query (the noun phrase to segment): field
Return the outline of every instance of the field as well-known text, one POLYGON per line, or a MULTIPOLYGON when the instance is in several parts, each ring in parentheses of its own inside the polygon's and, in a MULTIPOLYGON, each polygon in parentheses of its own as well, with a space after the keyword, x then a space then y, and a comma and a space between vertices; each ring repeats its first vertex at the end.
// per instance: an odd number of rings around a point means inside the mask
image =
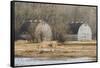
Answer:
POLYGON ((34 43, 28 42, 21 40, 19 40, 15 42, 15 56, 18 57, 44 57, 48 58, 59 57, 57 58, 61 57, 59 58, 64 57, 62 58, 67 57, 71 58, 76 57, 87 57, 96 58, 96 41, 87 41, 89 42, 85 41, 67 41, 63 43, 57 43, 59 44, 55 47, 44 48, 40 48, 41 43, 34 43))

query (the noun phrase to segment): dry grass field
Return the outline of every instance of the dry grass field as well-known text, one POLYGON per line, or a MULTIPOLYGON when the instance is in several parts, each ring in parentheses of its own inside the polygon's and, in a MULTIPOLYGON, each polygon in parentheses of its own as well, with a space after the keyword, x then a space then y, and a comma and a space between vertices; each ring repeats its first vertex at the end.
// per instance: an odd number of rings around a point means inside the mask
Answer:
POLYGON ((57 46, 55 47, 48 47, 42 48, 40 47, 41 43, 33 43, 27 42, 20 40, 18 41, 16 41, 15 44, 15 56, 18 57, 48 57, 46 58, 51 57, 49 58, 54 57, 67 57, 71 58, 76 57, 89 57, 96 58, 96 41, 87 41, 89 42, 85 41, 69 41, 62 43, 57 43, 57 46))

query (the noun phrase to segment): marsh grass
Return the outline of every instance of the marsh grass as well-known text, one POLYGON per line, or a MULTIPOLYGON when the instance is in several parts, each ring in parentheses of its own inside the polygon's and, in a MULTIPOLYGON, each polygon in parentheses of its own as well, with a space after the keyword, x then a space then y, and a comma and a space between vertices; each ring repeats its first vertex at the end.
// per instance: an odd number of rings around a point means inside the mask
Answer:
MULTIPOLYGON (((47 58, 54 57, 52 58, 59 57, 57 58, 62 57, 71 57, 69 58, 78 57, 94 57, 95 59, 96 55, 96 42, 94 41, 85 42, 79 41, 81 42, 78 41, 74 42, 76 41, 72 41, 61 43, 59 43, 63 45, 57 46, 55 48, 51 48, 55 50, 53 51, 41 51, 40 53, 39 49, 39 45, 40 47, 41 43, 34 43, 22 41, 16 41, 15 44, 15 56, 18 57, 49 57, 47 58)), ((42 49, 44 49, 43 47, 42 49)))

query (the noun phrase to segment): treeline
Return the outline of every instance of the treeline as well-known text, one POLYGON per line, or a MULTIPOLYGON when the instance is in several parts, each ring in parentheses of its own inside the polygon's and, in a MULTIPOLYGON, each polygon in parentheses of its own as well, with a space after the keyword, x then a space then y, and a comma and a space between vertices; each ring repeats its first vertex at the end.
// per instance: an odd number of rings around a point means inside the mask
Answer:
POLYGON ((28 28, 28 30, 26 31, 30 32, 30 33, 34 38, 34 35, 35 29, 38 23, 40 23, 37 21, 41 19, 43 20, 48 24, 49 24, 53 33, 53 35, 54 39, 58 39, 59 38, 63 40, 62 38, 68 34, 72 34, 76 33, 72 31, 76 30, 69 27, 71 27, 70 24, 71 23, 82 23, 87 22, 89 25, 91 27, 94 38, 96 37, 96 8, 94 7, 79 6, 63 5, 46 4, 32 3, 23 3, 17 2, 15 5, 15 26, 16 36, 17 36, 23 32, 23 30, 21 30, 21 29, 23 25, 23 24, 25 25, 25 22, 27 26, 24 26, 23 28, 28 28), (29 25, 26 23, 30 20, 32 20, 32 21, 31 25, 29 25))

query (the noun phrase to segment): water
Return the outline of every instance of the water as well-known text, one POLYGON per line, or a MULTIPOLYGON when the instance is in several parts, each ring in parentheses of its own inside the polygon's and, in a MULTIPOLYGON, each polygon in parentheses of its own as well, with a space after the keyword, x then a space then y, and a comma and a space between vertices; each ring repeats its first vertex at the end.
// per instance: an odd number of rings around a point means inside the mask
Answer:
POLYGON ((68 63, 79 62, 83 62, 94 61, 94 59, 92 58, 85 57, 79 58, 75 58, 61 59, 52 59, 38 58, 24 58, 16 57, 15 60, 15 66, 19 66, 30 65, 38 65, 47 64, 51 64, 64 63, 68 63))

